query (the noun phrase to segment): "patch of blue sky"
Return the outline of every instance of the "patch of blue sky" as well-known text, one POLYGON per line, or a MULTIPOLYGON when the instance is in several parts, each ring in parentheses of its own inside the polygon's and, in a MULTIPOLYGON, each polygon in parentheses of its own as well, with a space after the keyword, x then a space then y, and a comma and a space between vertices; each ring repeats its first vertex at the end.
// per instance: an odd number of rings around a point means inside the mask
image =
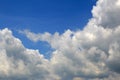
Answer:
POLYGON ((48 44, 44 42, 39 42, 35 43, 31 41, 26 38, 21 34, 18 33, 18 30, 22 30, 27 29, 31 30, 32 32, 39 33, 49 32, 53 34, 53 33, 58 32, 61 34, 62 33, 66 30, 68 29, 72 30, 83 29, 86 24, 88 21, 92 16, 90 11, 91 11, 93 5, 95 5, 96 0, 0 0, 0 29, 7 27, 8 28, 12 30, 14 35, 20 39, 21 39, 25 47, 33 49, 39 49, 41 53, 45 54, 51 52, 50 46, 48 46, 48 44))

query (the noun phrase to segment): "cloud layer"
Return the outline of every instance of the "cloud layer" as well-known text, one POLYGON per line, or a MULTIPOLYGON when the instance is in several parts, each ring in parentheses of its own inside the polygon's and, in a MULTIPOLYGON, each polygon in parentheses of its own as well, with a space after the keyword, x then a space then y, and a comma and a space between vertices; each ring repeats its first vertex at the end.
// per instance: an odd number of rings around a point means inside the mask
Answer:
POLYGON ((67 30, 62 34, 60 34, 57 32, 53 34, 46 32, 42 34, 40 33, 37 34, 29 31, 30 30, 19 31, 24 34, 31 40, 35 42, 40 41, 44 41, 48 43, 54 50, 51 54, 51 58, 49 60, 44 58, 44 57, 38 50, 34 50, 25 48, 21 41, 17 38, 12 35, 12 31, 6 28, 2 30, 0 30, 0 57, 1 55, 0 62, 0 80, 102 80, 119 80, 120 78, 120 47, 120 17, 119 19, 120 13, 119 15, 120 9, 120 0, 98 0, 97 4, 93 8, 92 12, 93 16, 83 30, 79 30, 75 31, 67 30))

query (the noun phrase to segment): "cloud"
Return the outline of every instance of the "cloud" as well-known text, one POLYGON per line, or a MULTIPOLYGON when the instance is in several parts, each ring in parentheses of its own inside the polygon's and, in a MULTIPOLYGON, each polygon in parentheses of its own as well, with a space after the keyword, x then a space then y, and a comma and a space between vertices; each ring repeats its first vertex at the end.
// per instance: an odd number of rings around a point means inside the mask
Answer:
POLYGON ((120 56, 120 49, 119 51, 120 39, 119 37, 120 33, 120 27, 117 27, 113 29, 109 28, 105 28, 98 26, 92 26, 92 27, 88 25, 83 31, 78 31, 74 32, 69 30, 65 31, 66 32, 62 34, 56 33, 53 35, 49 33, 46 33, 49 35, 43 34, 36 34, 26 30, 25 29, 24 34, 26 34, 28 38, 35 39, 35 37, 39 35, 38 41, 47 41, 53 49, 55 49, 52 54, 52 58, 50 59, 50 63, 54 69, 54 73, 58 75, 61 79, 62 80, 71 80, 77 77, 88 79, 97 79, 95 78, 102 79, 100 78, 106 79, 106 77, 108 77, 112 75, 112 71, 114 73, 115 71, 118 75, 120 67, 119 69, 120 62, 119 64, 120 56), (34 34, 35 35, 34 37, 30 37, 29 38, 29 33, 30 35, 34 34), (44 39, 43 37, 39 37, 44 35, 44 39), (49 36, 49 37, 46 36, 50 35, 49 36))
POLYGON ((94 6, 92 11, 94 20, 96 21, 94 22, 98 24, 96 25, 101 25, 103 27, 107 27, 112 28, 116 27, 120 25, 119 20, 120 22, 120 16, 119 18, 120 14, 119 15, 120 11, 120 0, 99 0, 96 5, 98 6, 94 6))
POLYGON ((49 65, 49 61, 45 59, 43 55, 40 54, 38 50, 34 50, 28 49, 23 46, 21 41, 17 38, 16 38, 13 36, 11 31, 6 28, 2 30, 0 30, 0 58, 1 56, 0 61, 0 79, 3 80, 31 80, 35 79, 36 80, 47 80, 51 79, 52 80, 52 78, 49 69, 51 67, 47 66, 49 65))
POLYGON ((20 31, 20 33, 25 34, 27 38, 35 42, 42 41, 44 41, 48 43, 54 50, 52 53, 51 58, 48 60, 44 58, 44 55, 40 54, 38 50, 34 50, 25 48, 20 40, 12 35, 12 31, 6 28, 2 30, 0 30, 0 56, 1 54, 0 63, 0 79, 5 80, 58 80, 109 80, 119 80, 120 78, 120 62, 119 64, 120 58, 120 27, 119 20, 120 22, 119 13, 119 4, 120 0, 98 0, 97 4, 93 8, 92 12, 93 16, 83 30, 79 30, 75 31, 67 30, 64 33, 60 34, 57 32, 53 34, 46 32, 42 34, 40 33, 34 33, 28 30, 20 31))

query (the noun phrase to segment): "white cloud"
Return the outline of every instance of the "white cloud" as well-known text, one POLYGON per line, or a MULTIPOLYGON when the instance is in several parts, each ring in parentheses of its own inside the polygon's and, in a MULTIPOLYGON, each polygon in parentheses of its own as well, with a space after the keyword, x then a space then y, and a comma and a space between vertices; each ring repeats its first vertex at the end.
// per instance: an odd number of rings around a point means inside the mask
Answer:
MULTIPOLYGON (((43 40, 43 37, 39 37, 38 41, 47 41, 51 46, 51 47, 55 49, 55 51, 53 51, 52 57, 50 61, 51 66, 52 65, 54 73, 57 74, 58 74, 61 80, 71 80, 75 78, 73 77, 80 77, 89 79, 98 78, 103 78, 108 76, 111 75, 111 71, 119 73, 119 67, 120 53, 119 47, 120 43, 120 37, 119 39, 120 32, 120 28, 119 26, 113 29, 109 28, 104 28, 100 26, 93 26, 87 25, 89 26, 85 27, 83 31, 72 31, 68 30, 64 33, 60 35, 58 34, 60 33, 56 33, 53 35, 49 33, 47 34, 51 35, 47 38, 48 37, 44 34, 36 34, 34 33, 34 35, 38 36, 44 36, 46 39, 43 40), (111 58, 112 56, 112 60, 111 58)), ((33 34, 32 32, 27 31, 23 32, 27 35, 27 38, 29 35, 27 33, 33 34)), ((32 39, 30 36, 31 39, 32 41, 32 39)))
POLYGON ((117 0, 116 4, 119 8, 120 4, 120 0, 117 0))
POLYGON ((118 6, 120 3, 120 1, 118 0, 99 0, 96 5, 98 6, 94 6, 92 11, 93 15, 93 19, 94 19, 96 24, 99 25, 104 26, 102 27, 107 27, 111 28, 118 27, 116 26, 120 25, 119 20, 120 22, 120 16, 119 18, 120 14, 119 15, 120 11, 120 6, 118 6))
POLYGON ((31 80, 35 79, 33 80, 39 80, 39 79, 43 80, 47 80, 51 79, 52 80, 53 78, 51 73, 50 75, 51 71, 50 73, 49 61, 45 59, 43 55, 40 54, 38 50, 35 50, 27 49, 23 46, 21 41, 17 38, 16 38, 13 36, 11 31, 6 28, 7 29, 0 30, 0 58, 1 56, 0 61, 0 79, 3 80, 31 80))
POLYGON ((38 33, 38 34, 31 32, 27 30, 21 31, 20 32, 24 34, 31 40, 35 42, 40 41, 46 41, 54 50, 52 53, 50 60, 45 59, 43 55, 38 52, 40 51, 36 50, 33 50, 25 48, 20 40, 12 35, 12 32, 6 28, 0 31, 0 56, 1 54, 0 63, 0 79, 5 80, 58 80, 119 80, 120 78, 120 62, 119 64, 120 58, 120 25, 119 21, 120 21, 119 15, 120 9, 118 5, 119 4, 119 0, 99 0, 93 10, 92 9, 93 17, 88 23, 84 29, 76 31, 66 30, 63 34, 59 34, 57 31, 55 34, 51 34, 47 32, 43 33, 44 34, 38 33))

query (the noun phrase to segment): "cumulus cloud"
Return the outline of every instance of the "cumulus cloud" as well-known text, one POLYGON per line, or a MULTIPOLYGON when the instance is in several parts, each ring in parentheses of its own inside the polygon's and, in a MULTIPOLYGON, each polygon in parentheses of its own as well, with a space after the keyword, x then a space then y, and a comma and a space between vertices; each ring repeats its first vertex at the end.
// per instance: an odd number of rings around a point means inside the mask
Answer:
POLYGON ((16 38, 13 36, 11 31, 6 28, 2 30, 0 30, 0 80, 35 80, 33 79, 38 80, 48 80, 52 78, 49 69, 50 69, 48 60, 45 59, 43 55, 40 54, 38 50, 34 50, 28 49, 23 46, 21 41, 17 38, 16 38))
POLYGON ((45 59, 43 55, 38 52, 40 51, 25 48, 20 40, 12 35, 12 31, 6 28, 7 29, 0 30, 0 57, 1 55, 0 62, 0 79, 5 80, 58 80, 119 80, 120 78, 120 47, 120 25, 119 21, 120 21, 119 15, 120 7, 120 0, 98 0, 97 4, 93 8, 92 12, 93 16, 87 24, 83 30, 79 30, 75 31, 67 30, 64 33, 60 34, 57 32, 53 34, 46 32, 42 34, 40 33, 34 33, 28 30, 20 31, 20 33, 22 33, 26 35, 26 37, 35 42, 42 41, 44 41, 48 43, 54 50, 51 55, 51 57, 49 60, 45 59))
POLYGON ((119 18, 120 14, 119 15, 120 11, 120 0, 99 0, 96 5, 98 6, 94 6, 92 11, 94 19, 95 19, 95 23, 97 23, 97 25, 101 25, 103 27, 107 27, 112 28, 116 27, 120 25, 119 20, 120 22, 120 16, 119 18))

